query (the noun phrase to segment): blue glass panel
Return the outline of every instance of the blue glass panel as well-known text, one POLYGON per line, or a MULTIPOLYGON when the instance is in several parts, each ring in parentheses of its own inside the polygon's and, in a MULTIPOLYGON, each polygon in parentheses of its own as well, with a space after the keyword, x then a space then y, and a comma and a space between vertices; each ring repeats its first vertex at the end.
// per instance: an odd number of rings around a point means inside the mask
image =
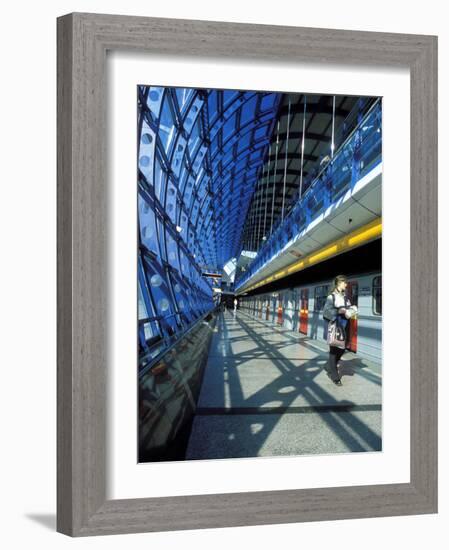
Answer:
POLYGON ((255 152, 250 155, 250 161, 253 163, 257 163, 257 166, 261 165, 260 164, 262 153, 262 151, 260 150, 256 150, 255 152))
POLYGON ((201 169, 201 163, 204 156, 204 154, 200 151, 198 151, 198 154, 197 154, 193 163, 193 168, 195 172, 199 173, 201 169))
MULTIPOLYGON (((202 180, 204 176, 204 172, 203 168, 198 166, 199 169, 196 176, 195 185, 196 188, 199 188, 201 185, 202 180)), ((194 167, 195 169, 195 166, 194 167)))
POLYGON ((208 94, 208 107, 209 121, 209 125, 213 125, 212 124, 216 117, 218 113, 217 97, 218 97, 217 91, 213 90, 208 94))
POLYGON ((150 185, 153 185, 154 150, 156 141, 156 135, 144 120, 142 127, 139 143, 139 167, 141 171, 150 185))
POLYGON ((233 100, 237 97, 239 92, 234 90, 224 90, 223 93, 223 99, 224 109, 226 109, 233 100))
POLYGON ((381 123, 381 115, 380 110, 374 111, 370 114, 362 125, 361 129, 359 157, 360 161, 360 172, 359 177, 362 177, 375 167, 382 159, 382 146, 381 123))
POLYGON ((200 145, 201 141, 200 140, 200 119, 198 118, 192 129, 192 131, 189 140, 189 152, 192 159, 195 155, 197 150, 200 145))
POLYGON ((223 122, 221 118, 219 118, 213 126, 214 127, 209 128, 209 137, 210 141, 212 141, 216 138, 218 138, 219 132, 223 126, 223 122))
POLYGON ((181 229, 181 238, 186 234, 188 225, 188 216, 186 210, 182 209, 180 213, 179 224, 179 225, 181 229))
POLYGON ((160 87, 151 87, 148 96, 147 100, 147 104, 150 110, 153 114, 155 119, 159 118, 160 109, 163 97, 164 92, 164 88, 160 87))
POLYGON ((165 94, 165 96, 161 113, 159 125, 159 136, 164 147, 165 151, 169 152, 169 148, 175 134, 176 129, 169 98, 169 94, 165 94))
POLYGON ((181 111, 182 112, 186 106, 193 92, 193 90, 189 88, 177 88, 175 89, 177 100, 178 100, 178 104, 181 111))
POLYGON ((179 188, 182 196, 184 193, 186 184, 189 173, 187 167, 186 162, 184 161, 181 168, 179 175, 179 188))
POLYGON ((147 349, 148 347, 146 341, 160 334, 159 326, 155 318, 155 313, 150 292, 146 278, 142 260, 139 254, 138 263, 138 288, 139 320, 150 319, 154 319, 141 324, 141 332, 143 337, 141 342, 147 349))
POLYGON ((139 320, 143 319, 147 319, 149 316, 144 300, 140 283, 140 280, 138 283, 138 318, 139 320))
POLYGON ((145 262, 145 269, 147 276, 148 284, 156 311, 157 316, 160 317, 160 322, 164 332, 167 336, 176 332, 177 326, 174 307, 171 298, 166 273, 162 267, 155 262, 145 262))
POLYGON ((173 172, 179 177, 182 166, 182 161, 185 153, 186 145, 186 140, 182 134, 178 134, 178 137, 174 148, 172 164, 171 164, 173 172))
POLYGON ((169 216, 174 225, 176 225, 177 219, 177 193, 176 188, 173 182, 169 181, 167 188, 165 208, 165 211, 169 216))
POLYGON ((236 94, 235 98, 225 109, 225 110, 223 114, 224 116, 224 120, 226 120, 230 118, 241 106, 244 102, 245 100, 245 96, 240 96, 240 94, 236 94))
POLYGON ((256 130, 254 135, 255 141, 264 140, 262 139, 267 139, 268 126, 264 126, 260 128, 259 128, 256 130))
POLYGON ((190 175, 187 180, 187 181, 184 192, 184 203, 186 206, 188 210, 190 210, 191 200, 193 190, 194 186, 194 180, 190 175))
POLYGON ((159 255, 159 249, 157 237, 155 217, 153 209, 150 206, 139 193, 138 200, 140 233, 143 244, 152 252, 159 255))
POLYGON ((231 136, 234 133, 235 129, 236 117, 235 115, 229 119, 225 124, 223 128, 223 142, 226 142, 231 136))
POLYGON ((271 111, 266 114, 259 116, 259 123, 262 124, 267 123, 271 123, 273 119, 273 112, 271 111))
POLYGON ((257 97, 255 94, 252 98, 243 105, 241 114, 240 125, 243 126, 248 123, 251 119, 253 119, 255 114, 257 102, 257 97))
POLYGON ((250 144, 251 140, 251 136, 249 132, 246 135, 239 140, 238 145, 237 154, 241 154, 245 149, 247 149, 250 144))
POLYGON ((235 169, 235 173, 237 173, 241 171, 245 168, 246 164, 246 159, 244 159, 242 160, 236 164, 235 169))
POLYGON ((177 305, 183 324, 189 324, 193 318, 189 305, 188 297, 187 297, 190 287, 175 273, 171 271, 170 276, 172 281, 172 285, 177 305))
POLYGON ((197 192, 198 202, 201 203, 202 203, 204 198, 206 195, 206 190, 207 192, 206 186, 203 179, 203 181, 200 186, 199 184, 198 187, 197 192))
POLYGON ((261 102, 261 111, 271 110, 275 104, 277 98, 276 97, 277 94, 269 94, 264 96, 261 102))
POLYGON ((182 275, 188 279, 190 279, 190 262, 188 256, 182 251, 180 251, 181 267, 182 275))
POLYGON ((158 158, 156 158, 155 169, 154 174, 155 192, 157 197, 162 204, 163 202, 163 197, 165 189, 165 185, 166 175, 162 168, 158 158))
POLYGON ((156 217, 157 235, 158 236, 159 248, 160 256, 162 260, 166 260, 165 236, 164 225, 162 219, 156 217))
POLYGON ((218 137, 214 137, 216 138, 212 141, 210 149, 211 157, 214 157, 216 154, 218 150, 218 137))
POLYGON ((203 102, 198 96, 194 101, 189 110, 186 114, 185 118, 183 122, 184 128, 187 133, 190 133, 195 122, 200 112, 203 102))

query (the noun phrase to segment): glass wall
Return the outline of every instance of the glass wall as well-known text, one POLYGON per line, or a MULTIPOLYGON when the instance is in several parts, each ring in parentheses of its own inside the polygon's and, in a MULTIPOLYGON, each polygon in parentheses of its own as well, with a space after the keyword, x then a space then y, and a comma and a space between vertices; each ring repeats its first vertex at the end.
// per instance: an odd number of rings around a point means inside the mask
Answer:
POLYGON ((202 274, 206 271, 219 272, 229 259, 233 258, 239 248, 243 224, 271 137, 281 95, 275 93, 138 86, 138 207, 139 235, 138 296, 140 363, 143 367, 199 318, 214 307, 212 284, 202 274))

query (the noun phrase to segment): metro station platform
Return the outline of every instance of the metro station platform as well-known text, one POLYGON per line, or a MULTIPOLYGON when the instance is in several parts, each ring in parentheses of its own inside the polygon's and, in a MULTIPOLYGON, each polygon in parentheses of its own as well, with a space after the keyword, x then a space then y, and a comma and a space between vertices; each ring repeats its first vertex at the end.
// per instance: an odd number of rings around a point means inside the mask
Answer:
POLYGON ((239 311, 228 310, 219 314, 210 345, 207 362, 186 453, 185 459, 205 459, 381 451, 382 400, 381 365, 346 351, 341 361, 340 372, 343 386, 334 386, 324 369, 328 356, 327 348, 299 334, 293 334, 239 311))

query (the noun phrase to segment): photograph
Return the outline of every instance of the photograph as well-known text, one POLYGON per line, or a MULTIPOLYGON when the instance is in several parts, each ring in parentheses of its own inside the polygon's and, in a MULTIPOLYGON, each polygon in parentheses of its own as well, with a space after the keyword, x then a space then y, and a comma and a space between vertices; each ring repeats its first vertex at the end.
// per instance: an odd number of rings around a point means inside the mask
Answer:
POLYGON ((2 538, 5 549, 120 550, 125 546, 155 550, 265 550, 298 544, 318 550, 342 546, 347 550, 380 550, 398 540, 408 550, 439 549, 448 537, 449 487, 444 466, 449 459, 449 438, 445 437, 449 400, 439 398, 449 381, 440 334, 446 310, 438 284, 449 273, 448 216, 449 186, 438 180, 449 139, 444 117, 449 89, 449 38, 445 4, 435 0, 414 6, 380 0, 368 9, 355 0, 340 5, 324 0, 318 4, 196 0, 51 2, 5 2, 2 32, 4 86, 0 86, 3 131, 2 260, 3 425, 2 538))
POLYGON ((137 313, 138 463, 152 462, 339 454, 343 453, 382 452, 382 97, 337 95, 315 93, 181 87, 140 84, 136 92, 137 313))

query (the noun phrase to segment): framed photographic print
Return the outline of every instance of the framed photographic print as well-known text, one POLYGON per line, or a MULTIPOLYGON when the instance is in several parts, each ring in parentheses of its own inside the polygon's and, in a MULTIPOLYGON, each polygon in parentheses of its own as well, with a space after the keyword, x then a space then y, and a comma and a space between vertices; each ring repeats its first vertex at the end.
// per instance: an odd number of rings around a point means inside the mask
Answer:
POLYGON ((437 512, 437 169, 437 40, 429 36, 72 13, 58 20, 58 532, 78 536, 428 513, 437 512))

